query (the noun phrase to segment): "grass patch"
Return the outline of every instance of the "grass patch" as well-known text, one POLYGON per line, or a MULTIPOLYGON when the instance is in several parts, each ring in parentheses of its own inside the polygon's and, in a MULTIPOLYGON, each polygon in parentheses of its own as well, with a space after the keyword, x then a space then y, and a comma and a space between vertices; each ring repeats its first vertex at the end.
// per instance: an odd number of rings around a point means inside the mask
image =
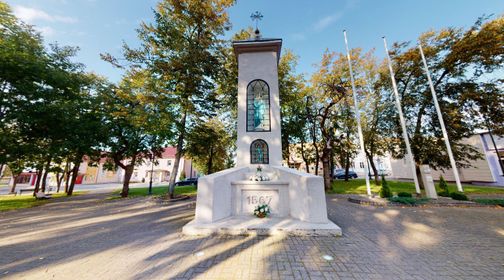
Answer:
POLYGON ((427 203, 430 199, 426 198, 422 198, 418 199, 410 197, 391 197, 393 198, 389 198, 389 201, 397 203, 399 203, 407 205, 418 205, 427 203))
POLYGON ((472 201, 474 201, 480 204, 489 205, 498 205, 504 207, 504 199, 475 199, 472 201))
MULTIPOLYGON (((42 205, 51 202, 55 198, 66 197, 66 193, 62 192, 63 193, 56 193, 52 194, 52 198, 50 199, 38 200, 34 197, 30 195, 4 195, 0 196, 0 211, 6 211, 25 208, 29 208, 42 205)), ((74 192, 73 195, 79 195, 85 192, 74 192)))
MULTIPOLYGON (((347 182, 343 180, 335 180, 332 184, 332 188, 328 193, 347 194, 366 194, 366 186, 365 179, 352 179, 347 182)), ((481 186, 469 185, 463 185, 465 195, 466 194, 504 194, 504 189, 494 188, 481 186)), ((392 193, 397 193, 404 192, 411 193, 415 193, 415 188, 413 182, 409 182, 393 181, 388 180, 388 185, 392 193)), ((380 189, 380 185, 375 185, 374 180, 370 181, 371 189, 372 193, 379 193, 380 189)), ((450 192, 456 192, 456 186, 453 184, 448 184, 448 188, 450 192)), ((440 191, 437 184, 436 183, 437 191, 440 191)))
MULTIPOLYGON (((193 184, 188 186, 179 186, 175 187, 175 192, 174 190, 175 195, 196 195, 197 189, 193 184)), ((128 197, 135 197, 148 196, 148 187, 143 188, 130 188, 128 197)), ((157 186, 152 188, 152 195, 159 196, 168 194, 168 186, 157 186)), ((122 190, 117 190, 113 192, 113 196, 108 199, 116 199, 121 198, 119 195, 122 190)))

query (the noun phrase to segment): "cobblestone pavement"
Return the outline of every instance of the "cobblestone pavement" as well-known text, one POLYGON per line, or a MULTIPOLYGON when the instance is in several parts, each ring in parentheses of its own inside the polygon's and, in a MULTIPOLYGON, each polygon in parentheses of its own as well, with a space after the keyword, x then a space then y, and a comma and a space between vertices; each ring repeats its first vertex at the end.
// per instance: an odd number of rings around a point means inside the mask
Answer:
POLYGON ((180 233, 182 226, 193 218, 192 201, 179 202, 168 205, 160 205, 144 198, 104 201, 102 193, 74 197, 71 201, 57 201, 35 208, 0 213, 0 278, 13 279, 269 279, 504 279, 504 210, 484 208, 377 208, 352 204, 336 196, 327 196, 330 219, 343 228, 343 237, 217 237, 195 238, 183 237, 180 233), (323 259, 325 255, 330 256, 332 260, 323 259))

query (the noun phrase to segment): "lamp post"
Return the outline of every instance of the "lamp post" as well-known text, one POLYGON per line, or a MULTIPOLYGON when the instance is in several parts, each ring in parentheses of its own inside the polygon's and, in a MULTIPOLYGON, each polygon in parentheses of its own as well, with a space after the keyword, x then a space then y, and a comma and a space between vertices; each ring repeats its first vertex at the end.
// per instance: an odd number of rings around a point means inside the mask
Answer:
POLYGON ((150 180, 149 184, 148 195, 152 195, 152 191, 153 175, 154 159, 154 154, 152 154, 151 157, 151 173, 150 180))

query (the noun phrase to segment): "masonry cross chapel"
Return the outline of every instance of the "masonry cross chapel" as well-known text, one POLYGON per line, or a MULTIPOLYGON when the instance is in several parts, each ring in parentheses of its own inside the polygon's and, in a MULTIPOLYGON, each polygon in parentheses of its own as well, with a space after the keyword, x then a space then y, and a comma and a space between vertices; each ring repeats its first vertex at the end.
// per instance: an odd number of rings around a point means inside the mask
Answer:
POLYGON ((237 158, 236 167, 199 178, 195 219, 182 228, 184 233, 190 235, 206 235, 214 233, 235 234, 247 234, 252 232, 258 234, 331 235, 341 235, 341 229, 328 219, 324 189, 323 178, 291 169, 282 166, 281 127, 278 76, 278 65, 282 43, 282 39, 269 39, 261 38, 257 30, 255 38, 232 42, 238 63, 238 105, 237 158), (254 209, 260 204, 267 204, 272 213, 268 218, 258 218, 253 215, 254 209))

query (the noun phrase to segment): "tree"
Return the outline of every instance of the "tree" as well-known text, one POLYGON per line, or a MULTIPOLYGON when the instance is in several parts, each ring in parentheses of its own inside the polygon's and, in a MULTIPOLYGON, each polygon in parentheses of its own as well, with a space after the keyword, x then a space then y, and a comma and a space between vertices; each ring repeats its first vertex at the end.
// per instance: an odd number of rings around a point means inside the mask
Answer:
POLYGON ((333 119, 336 105, 348 95, 348 91, 345 87, 343 72, 345 63, 344 56, 340 54, 337 58, 334 52, 325 51, 319 68, 312 76, 311 81, 313 88, 313 92, 312 96, 314 100, 315 113, 312 117, 317 121, 317 126, 322 138, 322 154, 321 158, 323 166, 324 185, 326 190, 331 189, 330 164, 331 156, 335 138, 335 132, 336 128, 334 122, 330 121, 333 119))
POLYGON ((156 87, 147 70, 131 69, 123 78, 118 87, 106 88, 101 92, 105 110, 104 123, 108 132, 108 140, 106 144, 106 152, 101 156, 106 156, 116 166, 122 168, 125 172, 121 197, 127 197, 129 192, 129 183, 136 165, 141 164, 143 160, 155 157, 160 157, 162 149, 167 140, 171 138, 173 129, 172 112, 161 95, 154 91, 156 87))
MULTIPOLYGON (((427 59, 454 155, 458 167, 470 167, 470 162, 481 157, 478 151, 469 144, 465 144, 461 140, 471 136, 477 128, 487 127, 483 119, 490 119, 496 125, 502 124, 502 113, 503 101, 502 80, 490 78, 493 72, 503 70, 504 52, 503 41, 504 19, 501 17, 487 22, 482 18, 466 31, 459 28, 445 28, 438 32, 430 31, 421 35, 419 39, 427 59), (496 108, 496 115, 489 112, 490 107, 496 108), (482 119, 476 116, 484 115, 482 119)), ((435 169, 450 168, 450 163, 443 143, 442 134, 426 78, 421 65, 420 55, 416 46, 410 47, 408 43, 395 43, 391 51, 402 105, 411 139, 412 152, 416 163, 417 174, 420 174, 420 164, 429 164, 435 169)), ((394 157, 404 157, 404 147, 403 143, 392 150, 394 157)), ((395 122, 391 122, 395 127, 393 137, 400 140, 400 129, 395 122)), ((383 81, 391 79, 386 72, 381 74, 383 81)))
POLYGON ((210 174, 225 169, 231 146, 230 136, 226 130, 223 123, 214 117, 213 119, 198 124, 188 133, 186 154, 192 159, 197 169, 205 172, 205 174, 210 174))
MULTIPOLYGON (((145 65, 154 78, 160 81, 158 90, 169 98, 166 102, 173 105, 179 113, 176 120, 177 137, 176 141, 177 151, 173 169, 174 175, 178 172, 180 160, 184 152, 184 144, 188 128, 193 124, 193 120, 203 115, 211 115, 216 102, 214 81, 216 80, 221 68, 218 57, 221 40, 217 37, 224 35, 224 31, 229 29, 229 21, 226 9, 235 2, 230 0, 194 1, 190 0, 164 0, 159 3, 154 12, 154 22, 149 24, 143 22, 139 30, 139 37, 143 45, 135 51, 125 45, 125 54, 127 59, 137 64, 145 65)), ((175 175, 170 180, 169 195, 174 196, 175 175)), ((117 62, 109 55, 103 56, 111 62, 117 62)))
POLYGON ((290 152, 290 144, 303 137, 304 131, 299 127, 306 127, 305 118, 302 117, 304 111, 302 108, 304 103, 306 91, 304 90, 305 82, 303 75, 295 74, 297 63, 299 57, 294 54, 292 50, 286 49, 280 59, 278 66, 279 93, 280 101, 281 125, 282 129, 281 132, 283 159, 287 161, 289 160, 290 152))
POLYGON ((83 71, 83 65, 72 60, 79 48, 63 47, 53 44, 48 51, 43 47, 41 35, 14 17, 6 4, 0 3, 1 38, 0 43, 0 136, 0 162, 18 166, 20 162, 24 162, 24 168, 31 167, 38 171, 35 192, 45 191, 47 175, 55 165, 59 164, 66 158, 73 157, 75 178, 83 154, 88 152, 90 147, 97 144, 95 135, 100 135, 99 122, 87 123, 91 119, 97 120, 88 104, 94 104, 91 90, 94 79, 83 71), (78 156, 75 152, 76 144, 82 147, 78 156))

